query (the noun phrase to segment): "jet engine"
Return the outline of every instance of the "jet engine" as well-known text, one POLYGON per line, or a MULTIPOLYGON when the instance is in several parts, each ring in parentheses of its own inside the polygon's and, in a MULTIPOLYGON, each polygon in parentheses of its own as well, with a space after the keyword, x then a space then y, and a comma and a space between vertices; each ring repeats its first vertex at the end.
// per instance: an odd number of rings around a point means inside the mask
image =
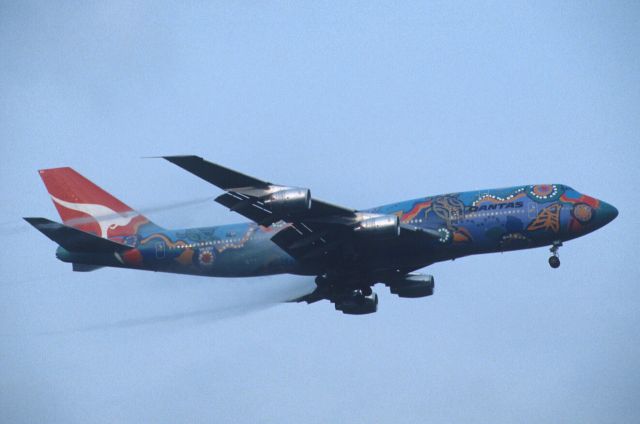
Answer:
POLYGON ((360 315, 374 313, 377 311, 378 298, 377 294, 373 292, 369 295, 363 295, 361 291, 357 290, 336 302, 335 303, 335 309, 341 311, 345 314, 360 315))
POLYGON ((305 211, 311 208, 312 201, 310 191, 309 189, 301 188, 285 188, 269 195, 263 202, 275 213, 279 215, 286 215, 305 211))
POLYGON ((354 230, 356 234, 366 238, 379 239, 388 239, 398 237, 400 234, 400 224, 399 217, 394 215, 382 215, 363 219, 354 230))
POLYGON ((408 274, 402 279, 388 284, 392 293, 405 298, 415 298, 429 296, 433 294, 434 290, 434 279, 432 275, 414 274, 408 274))

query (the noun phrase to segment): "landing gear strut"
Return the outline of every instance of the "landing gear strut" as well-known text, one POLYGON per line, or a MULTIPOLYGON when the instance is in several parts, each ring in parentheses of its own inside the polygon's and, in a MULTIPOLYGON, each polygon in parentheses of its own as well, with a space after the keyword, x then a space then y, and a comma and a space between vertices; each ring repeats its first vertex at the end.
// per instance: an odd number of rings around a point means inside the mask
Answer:
POLYGON ((550 266, 555 269, 559 267, 560 265, 560 261, 558 253, 559 247, 563 246, 561 241, 554 241, 552 247, 549 249, 552 254, 548 261, 550 266))

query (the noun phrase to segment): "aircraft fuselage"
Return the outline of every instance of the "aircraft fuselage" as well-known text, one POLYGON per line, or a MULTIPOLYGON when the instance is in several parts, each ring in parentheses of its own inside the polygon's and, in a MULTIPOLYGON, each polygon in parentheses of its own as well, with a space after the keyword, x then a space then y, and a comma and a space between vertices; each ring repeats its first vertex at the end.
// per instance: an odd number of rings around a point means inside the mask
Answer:
MULTIPOLYGON (((420 229, 434 230, 441 234, 439 238, 417 238, 413 241, 390 238, 382 240, 353 237, 354 256, 342 251, 340 256, 347 258, 341 265, 352 270, 366 270, 370 276, 392 271, 410 272, 433 263, 475 254, 507 251, 538 247, 566 241, 589 233, 605 225, 617 216, 617 210, 607 203, 580 193, 567 186, 559 184, 521 186, 447 194, 414 199, 368 209, 361 212, 398 216, 401 222, 420 229)), ((136 234, 112 237, 112 240, 136 247, 123 253, 74 253, 59 247, 56 255, 63 261, 84 264, 110 266, 209 276, 240 277, 286 273, 316 275, 326 271, 322 261, 305 262, 295 259, 271 241, 272 237, 288 225, 280 222, 267 227, 252 223, 247 223, 175 230, 164 230, 152 224, 142 224, 136 234)))

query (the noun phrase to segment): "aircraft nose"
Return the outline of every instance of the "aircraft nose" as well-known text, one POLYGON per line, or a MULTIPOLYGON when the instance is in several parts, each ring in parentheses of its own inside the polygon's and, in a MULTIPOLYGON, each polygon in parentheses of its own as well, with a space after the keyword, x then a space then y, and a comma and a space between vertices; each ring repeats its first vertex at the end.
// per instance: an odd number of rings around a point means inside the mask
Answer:
POLYGON ((603 201, 601 201, 599 209, 598 214, 604 225, 614 220, 618 215, 618 210, 612 205, 603 201))

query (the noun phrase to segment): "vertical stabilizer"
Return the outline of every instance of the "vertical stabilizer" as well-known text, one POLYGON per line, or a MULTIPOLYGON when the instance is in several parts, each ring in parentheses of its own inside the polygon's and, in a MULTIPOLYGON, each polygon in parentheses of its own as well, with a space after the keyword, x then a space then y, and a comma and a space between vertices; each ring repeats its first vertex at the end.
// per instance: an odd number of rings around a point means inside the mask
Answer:
POLYGON ((65 225, 105 238, 116 238, 125 237, 137 234, 141 225, 152 224, 151 221, 99 187, 87 179, 70 167, 46 169, 38 171, 65 225))

